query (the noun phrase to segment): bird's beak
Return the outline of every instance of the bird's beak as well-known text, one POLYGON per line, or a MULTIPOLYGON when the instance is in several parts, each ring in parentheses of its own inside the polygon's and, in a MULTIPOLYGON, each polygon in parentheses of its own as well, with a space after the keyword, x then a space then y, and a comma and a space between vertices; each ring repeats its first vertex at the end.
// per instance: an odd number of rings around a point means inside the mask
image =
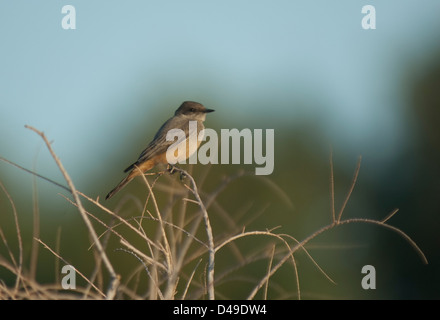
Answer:
POLYGON ((212 109, 205 109, 204 112, 206 113, 210 113, 216 111, 212 109))

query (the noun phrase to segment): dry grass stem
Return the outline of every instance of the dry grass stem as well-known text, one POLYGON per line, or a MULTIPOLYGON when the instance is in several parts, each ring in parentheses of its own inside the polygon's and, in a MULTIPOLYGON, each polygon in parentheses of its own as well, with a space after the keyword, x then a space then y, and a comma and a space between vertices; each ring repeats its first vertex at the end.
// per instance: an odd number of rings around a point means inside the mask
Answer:
MULTIPOLYGON (((106 297, 106 295, 98 288, 92 283, 90 281, 86 276, 81 273, 78 269, 73 266, 72 266, 75 270, 76 274, 77 273, 88 283, 103 297, 106 297)), ((66 265, 70 265, 66 260, 59 255, 52 249, 40 239, 34 239, 41 244, 48 250, 56 257, 60 260, 64 262, 66 265)))
POLYGON ((107 296, 108 299, 112 299, 114 298, 119 281, 119 278, 116 274, 98 238, 93 226, 88 218, 84 208, 79 197, 79 195, 69 175, 62 164, 60 160, 53 150, 50 142, 46 137, 44 133, 30 126, 26 125, 25 127, 35 132, 42 138, 46 145, 52 157, 55 161, 68 185, 77 205, 80 213, 84 221, 93 240, 96 244, 96 247, 109 272, 112 279, 108 289, 107 296))

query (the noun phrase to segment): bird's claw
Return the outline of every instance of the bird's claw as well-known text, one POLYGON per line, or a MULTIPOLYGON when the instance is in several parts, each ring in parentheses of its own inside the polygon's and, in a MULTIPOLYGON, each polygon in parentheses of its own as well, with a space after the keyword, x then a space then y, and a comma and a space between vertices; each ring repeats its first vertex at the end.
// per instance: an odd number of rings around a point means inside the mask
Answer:
POLYGON ((173 165, 169 164, 167 166, 167 170, 170 174, 174 174, 175 170, 175 167, 173 165))
POLYGON ((180 173, 180 179, 181 181, 185 179, 187 176, 184 172, 177 170, 177 167, 173 165, 169 164, 167 166, 167 170, 171 175, 175 173, 177 171, 181 172, 180 173))

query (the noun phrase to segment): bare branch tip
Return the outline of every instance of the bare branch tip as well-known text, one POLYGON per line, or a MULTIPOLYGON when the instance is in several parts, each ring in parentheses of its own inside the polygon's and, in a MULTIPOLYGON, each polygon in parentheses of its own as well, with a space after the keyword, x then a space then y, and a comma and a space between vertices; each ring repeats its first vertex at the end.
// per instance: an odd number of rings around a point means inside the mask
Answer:
POLYGON ((399 208, 397 208, 395 209, 387 215, 384 219, 379 222, 383 224, 385 223, 399 211, 399 208))

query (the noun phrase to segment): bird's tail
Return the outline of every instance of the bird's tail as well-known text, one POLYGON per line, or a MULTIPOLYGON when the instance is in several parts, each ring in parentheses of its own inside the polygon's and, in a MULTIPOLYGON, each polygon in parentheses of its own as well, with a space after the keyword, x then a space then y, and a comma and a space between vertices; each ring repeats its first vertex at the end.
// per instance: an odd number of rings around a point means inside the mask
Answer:
POLYGON ((128 176, 121 181, 113 190, 108 193, 105 199, 109 199, 119 191, 128 183, 134 178, 139 175, 153 168, 155 164, 156 163, 152 160, 148 160, 141 163, 138 167, 135 163, 131 166, 135 168, 128 174, 128 176))
POLYGON ((134 177, 134 176, 130 174, 125 178, 112 190, 108 193, 105 199, 107 200, 113 196, 124 187, 126 186, 126 184, 130 182, 134 177))

